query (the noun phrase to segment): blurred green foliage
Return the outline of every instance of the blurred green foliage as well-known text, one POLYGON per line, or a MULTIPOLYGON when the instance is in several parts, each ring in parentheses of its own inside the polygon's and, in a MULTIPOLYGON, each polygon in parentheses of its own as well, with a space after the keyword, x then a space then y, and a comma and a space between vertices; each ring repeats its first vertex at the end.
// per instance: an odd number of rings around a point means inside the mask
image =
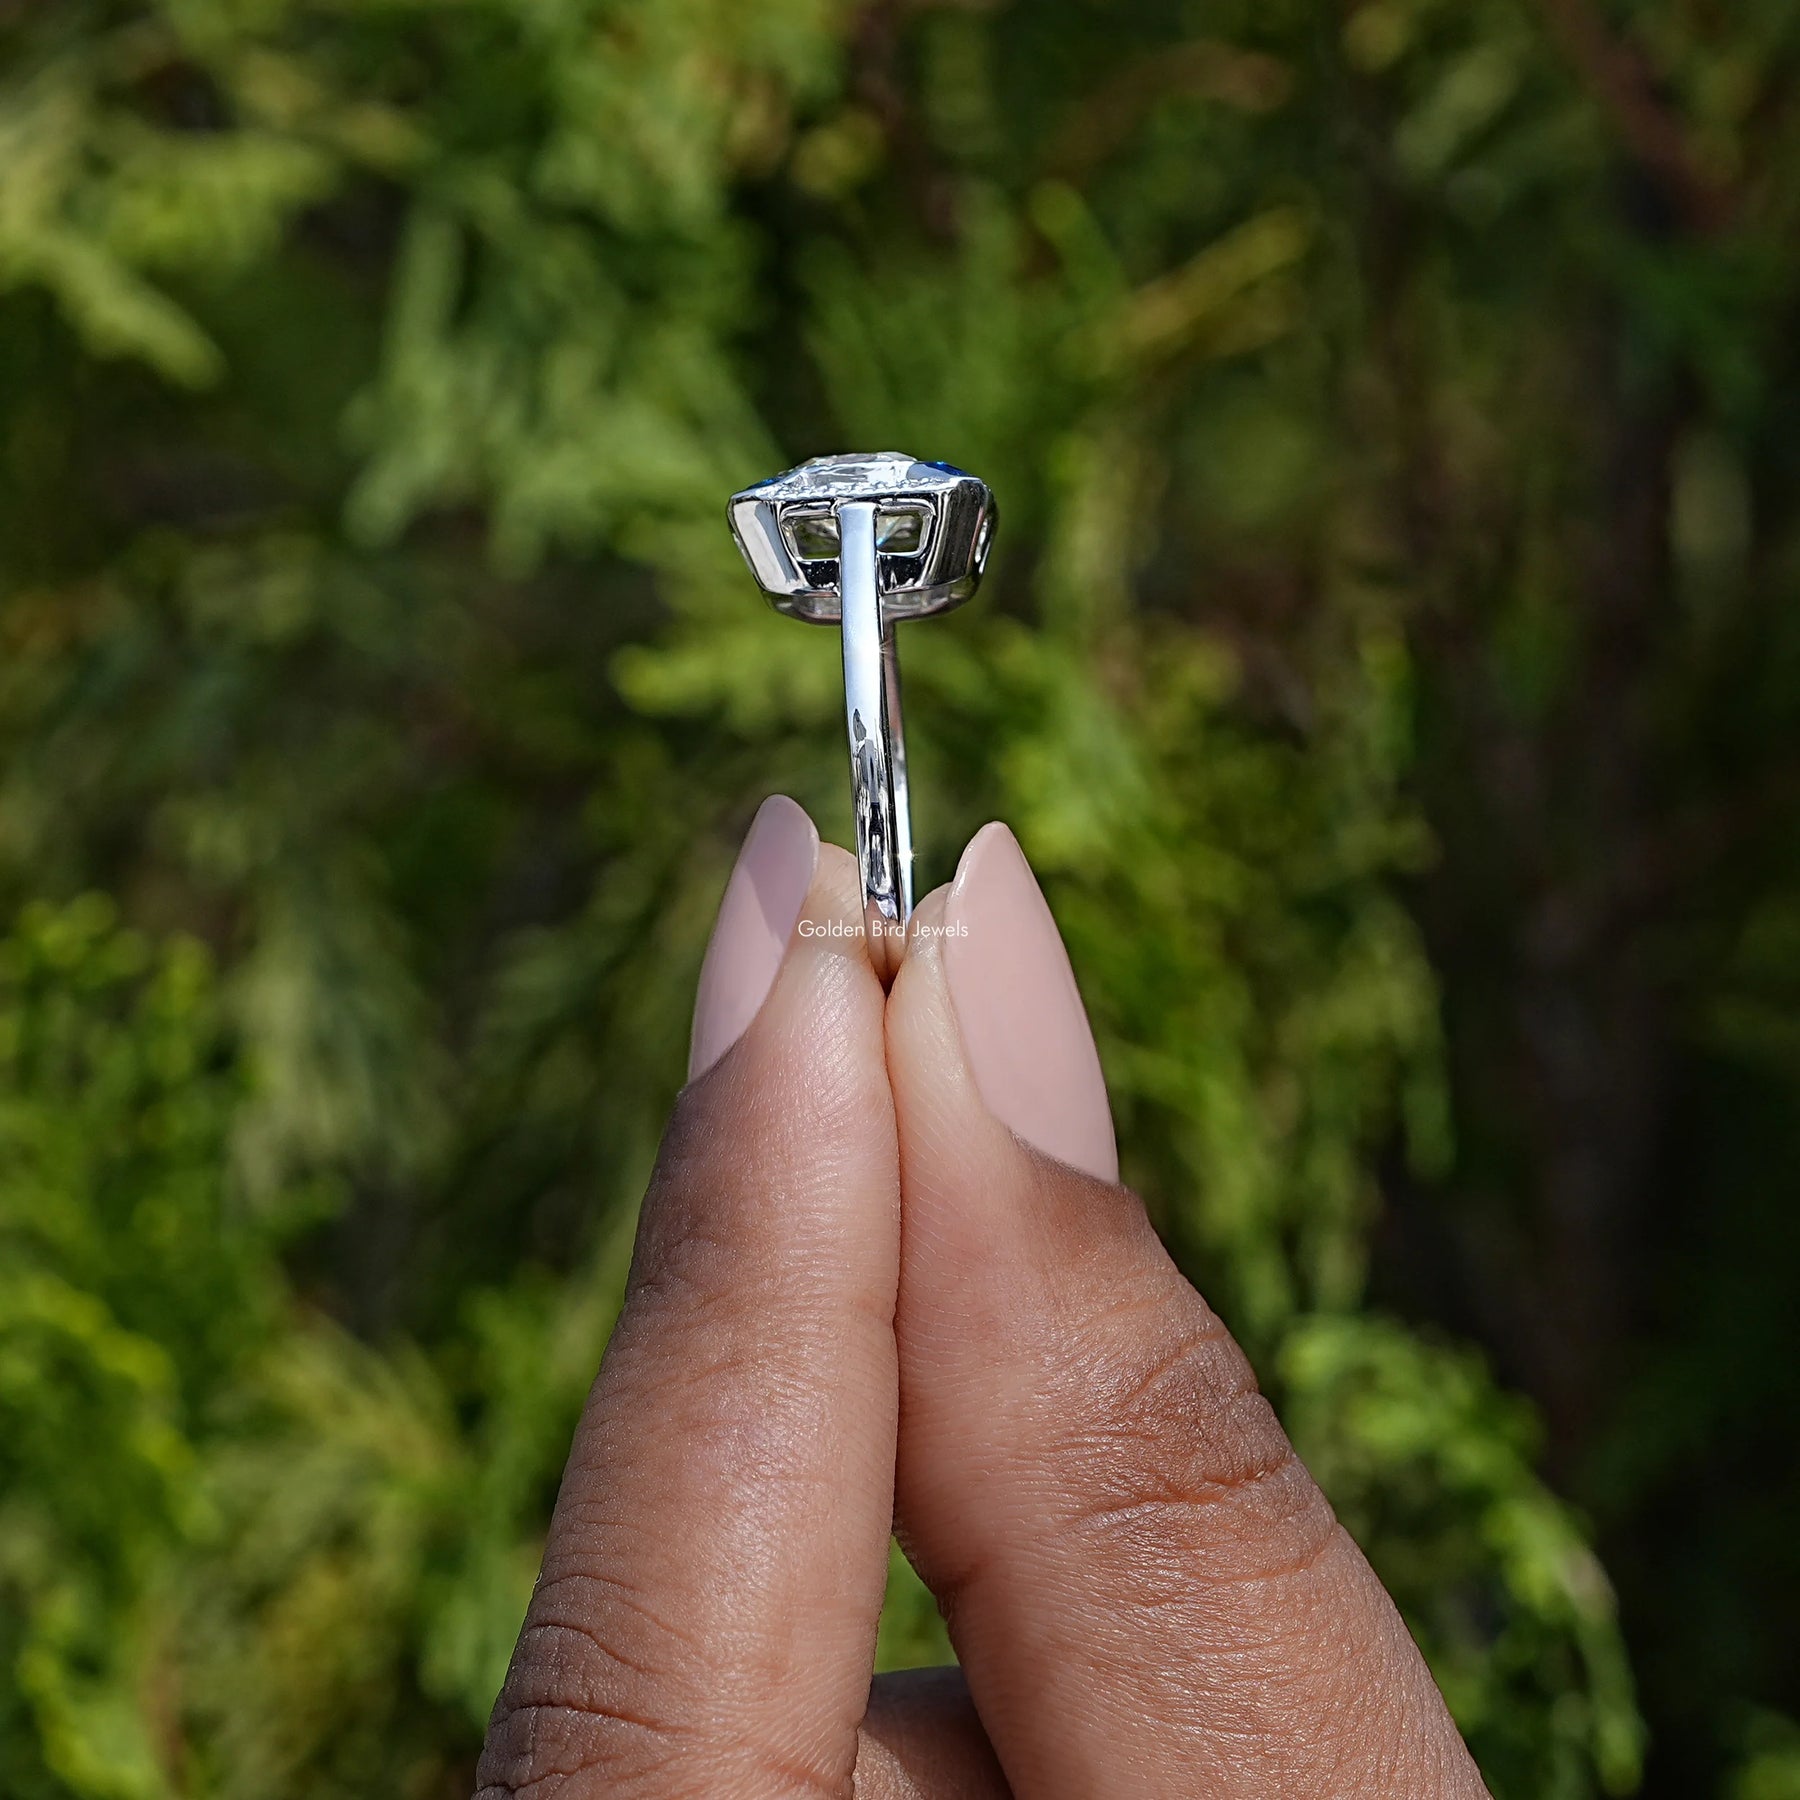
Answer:
MULTIPOLYGON (((927 885, 985 816, 1012 820, 1051 891, 1100 1033, 1129 1167, 1177 1253, 1245 1340, 1307 1455, 1403 1605, 1500 1800, 1643 1793, 1796 1794, 1795 1452, 1782 1443, 1800 1091, 1800 520, 1798 15, 1782 0, 1714 7, 1592 0, 932 3, 682 0, 16 0, 0 6, 0 914, 15 922, 0 947, 0 1792, 26 1800, 449 1795, 468 1784, 581 1398, 618 1300, 634 1204, 681 1068, 693 974, 736 838, 762 793, 785 788, 845 835, 836 645, 758 603, 721 520, 726 494, 809 453, 893 445, 977 469, 1004 507, 993 578, 978 605, 904 643, 927 885)), ((882 1660, 943 1655, 931 1603, 897 1559, 882 1660)))

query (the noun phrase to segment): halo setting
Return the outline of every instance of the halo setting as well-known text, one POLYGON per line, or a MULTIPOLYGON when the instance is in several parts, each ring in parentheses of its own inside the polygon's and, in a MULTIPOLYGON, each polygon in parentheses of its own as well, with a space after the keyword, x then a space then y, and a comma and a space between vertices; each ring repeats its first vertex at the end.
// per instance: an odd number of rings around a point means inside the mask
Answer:
POLYGON ((824 456, 741 491, 729 504, 732 531, 757 582, 778 610, 815 623, 840 623, 842 578, 836 511, 846 500, 876 503, 883 620, 920 618, 946 611, 971 597, 982 578, 997 519, 994 498, 984 482, 948 464, 919 461, 900 452, 824 456))

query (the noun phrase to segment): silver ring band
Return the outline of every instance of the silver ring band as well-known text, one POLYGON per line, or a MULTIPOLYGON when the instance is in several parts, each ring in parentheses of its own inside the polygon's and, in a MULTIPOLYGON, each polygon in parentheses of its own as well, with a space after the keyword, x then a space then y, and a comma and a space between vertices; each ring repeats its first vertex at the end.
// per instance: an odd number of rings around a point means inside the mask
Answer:
POLYGON ((883 625, 882 650, 890 755, 890 777, 894 800, 894 833, 903 921, 909 918, 914 906, 914 860, 900 671, 897 643, 897 624, 888 620, 883 625))
POLYGON ((872 939, 903 929, 912 909, 912 844, 900 702, 899 670, 893 624, 883 622, 876 540, 877 505, 868 501, 846 501, 837 506, 842 612, 841 637, 858 856, 864 893, 865 921, 872 939))

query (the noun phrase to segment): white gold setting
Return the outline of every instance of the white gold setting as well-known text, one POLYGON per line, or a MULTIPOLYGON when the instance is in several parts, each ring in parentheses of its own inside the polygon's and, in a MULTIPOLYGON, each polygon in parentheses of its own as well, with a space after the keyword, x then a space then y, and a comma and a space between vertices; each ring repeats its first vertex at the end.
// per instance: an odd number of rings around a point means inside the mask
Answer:
POLYGON ((994 498, 984 482, 946 464, 922 462, 897 452, 823 456, 733 496, 728 515, 736 541, 758 583, 777 609, 799 619, 841 626, 849 746, 866 926, 873 941, 902 934, 913 907, 913 852, 895 625, 948 611, 973 595, 983 575, 997 520, 994 498))

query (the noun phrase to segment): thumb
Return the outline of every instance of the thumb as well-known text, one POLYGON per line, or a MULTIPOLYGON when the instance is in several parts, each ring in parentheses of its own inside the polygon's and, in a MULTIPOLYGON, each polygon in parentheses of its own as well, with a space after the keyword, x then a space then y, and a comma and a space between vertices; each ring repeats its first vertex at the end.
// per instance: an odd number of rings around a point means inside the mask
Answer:
POLYGON ((1014 1790, 1047 1800, 1131 1788, 1139 1796, 1479 1796, 1484 1789, 1397 1611, 1294 1452, 1227 1330, 1172 1265, 1136 1198, 1118 1185, 1107 1098, 1084 1011, 1052 916, 1011 833, 991 824, 968 846, 954 885, 926 900, 887 1008, 887 1054, 901 1150, 902 1260, 896 1323, 901 1379, 897 1509, 903 1542, 944 1608, 979 1712, 1014 1790))

